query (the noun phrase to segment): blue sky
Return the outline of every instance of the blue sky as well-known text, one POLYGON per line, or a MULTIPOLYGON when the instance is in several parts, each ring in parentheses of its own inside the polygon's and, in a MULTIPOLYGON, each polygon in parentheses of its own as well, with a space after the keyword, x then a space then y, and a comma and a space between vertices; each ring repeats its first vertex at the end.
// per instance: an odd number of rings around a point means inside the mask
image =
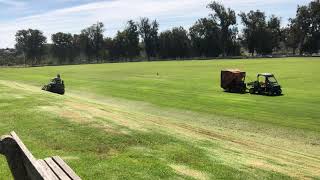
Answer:
MULTIPOLYGON (((212 0, 0 0, 0 48, 13 47, 15 43, 14 38, 16 31, 20 29, 35 28, 42 30, 50 42, 51 33, 60 32, 79 33, 81 29, 99 21, 104 22, 106 30, 105 36, 114 36, 117 31, 123 29, 128 19, 138 20, 141 17, 147 17, 158 20, 160 24, 160 30, 164 30, 176 26, 183 26, 186 28, 190 27, 196 20, 202 17, 206 17, 210 13, 206 6, 212 0)), ((290 17, 294 16, 298 4, 301 5, 307 4, 311 0, 219 0, 222 4, 239 12, 259 9, 266 12, 267 17, 273 14, 282 17, 282 24, 285 25, 290 17)))

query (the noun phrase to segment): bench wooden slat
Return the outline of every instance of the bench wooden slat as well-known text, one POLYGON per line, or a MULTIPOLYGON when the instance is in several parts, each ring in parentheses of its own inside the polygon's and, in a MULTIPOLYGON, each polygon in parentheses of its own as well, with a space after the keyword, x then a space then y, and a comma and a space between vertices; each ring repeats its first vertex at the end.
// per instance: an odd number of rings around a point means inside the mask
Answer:
POLYGON ((30 161, 34 161, 35 162, 36 160, 32 154, 27 148, 21 140, 17 135, 15 132, 11 132, 10 134, 16 142, 20 148, 30 161))
POLYGON ((52 158, 48 158, 44 159, 44 160, 51 169, 56 175, 59 179, 64 180, 71 180, 67 174, 65 174, 65 172, 54 162, 52 158))
POLYGON ((10 135, 0 137, 0 154, 6 156, 7 161, 13 176, 15 179, 36 180, 82 180, 61 158, 57 156, 44 159, 37 160, 27 148, 15 132, 11 132, 10 135))
POLYGON ((22 152, 22 155, 25 156, 26 160, 28 161, 24 162, 31 165, 32 166, 27 165, 26 168, 29 173, 30 178, 34 178, 36 179, 39 175, 44 179, 50 179, 50 175, 46 172, 34 157, 21 140, 17 135, 15 132, 11 132, 10 134, 15 141, 22 152))
POLYGON ((51 169, 44 160, 40 159, 39 161, 38 159, 39 164, 43 167, 43 169, 47 171, 50 176, 51 179, 54 180, 59 180, 56 175, 55 175, 51 169))
POLYGON ((81 180, 81 178, 66 164, 59 156, 56 156, 52 157, 52 158, 61 169, 73 180, 81 180))

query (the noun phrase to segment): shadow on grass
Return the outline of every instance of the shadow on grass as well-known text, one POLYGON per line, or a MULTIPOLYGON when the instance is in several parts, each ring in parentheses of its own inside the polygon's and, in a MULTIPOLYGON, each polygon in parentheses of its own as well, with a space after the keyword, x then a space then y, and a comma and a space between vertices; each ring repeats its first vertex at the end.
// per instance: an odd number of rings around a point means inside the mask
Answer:
POLYGON ((249 92, 248 91, 244 92, 234 92, 226 91, 222 91, 222 92, 231 94, 246 95, 250 94, 251 95, 261 96, 272 97, 280 97, 286 95, 282 93, 283 94, 277 95, 269 95, 265 93, 260 93, 262 94, 256 93, 252 94, 249 92))

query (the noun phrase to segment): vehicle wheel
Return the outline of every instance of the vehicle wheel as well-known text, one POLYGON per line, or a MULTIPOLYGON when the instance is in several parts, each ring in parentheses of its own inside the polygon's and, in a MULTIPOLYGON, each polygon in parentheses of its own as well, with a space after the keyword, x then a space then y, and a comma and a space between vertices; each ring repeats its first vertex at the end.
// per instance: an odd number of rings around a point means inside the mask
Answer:
POLYGON ((250 95, 251 94, 255 94, 255 90, 252 88, 250 89, 249 90, 250 95))
POLYGON ((44 85, 46 86, 43 86, 42 90, 47 91, 49 90, 49 86, 48 85, 44 85))
POLYGON ((280 90, 276 92, 276 95, 280 96, 282 93, 282 91, 280 90))

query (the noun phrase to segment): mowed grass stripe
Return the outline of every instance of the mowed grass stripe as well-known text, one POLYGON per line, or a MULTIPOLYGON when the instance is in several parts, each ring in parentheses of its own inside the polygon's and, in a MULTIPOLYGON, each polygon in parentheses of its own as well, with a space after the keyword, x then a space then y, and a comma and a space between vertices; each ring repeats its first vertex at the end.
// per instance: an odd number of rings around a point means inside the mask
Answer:
MULTIPOLYGON (((122 179, 178 179, 182 178, 187 179, 192 179, 202 177, 206 179, 219 178, 243 179, 248 178, 254 178, 258 175, 266 179, 274 177, 283 178, 288 178, 287 176, 280 173, 258 169, 254 169, 254 174, 251 169, 249 172, 236 169, 226 165, 221 162, 208 157, 206 151, 196 145, 196 144, 180 140, 172 136, 163 134, 156 131, 146 132, 129 129, 130 134, 116 133, 107 132, 100 128, 91 126, 93 122, 76 123, 71 119, 65 118, 56 114, 41 113, 36 109, 39 107, 54 105, 58 104, 63 105, 64 98, 54 96, 46 93, 18 90, 0 85, 1 92, 15 94, 2 99, 9 105, 0 113, 3 118, 1 123, 5 125, 0 131, 4 133, 12 129, 18 132, 21 137, 36 157, 41 158, 52 155, 59 155, 63 157, 79 175, 85 179, 107 179, 111 178, 122 179), (23 96, 17 99, 16 94, 23 96)), ((1 158, 1 165, 3 169, 0 173, 0 177, 10 177, 4 158, 1 158)))
MULTIPOLYGON (((319 119, 319 106, 317 77, 311 76, 319 68, 319 61, 299 58, 279 60, 214 61, 160 62, 90 65, 17 69, 1 69, 0 100, 4 107, 0 114, 3 119, 0 124, 3 135, 14 128, 25 139, 37 156, 59 155, 64 157, 78 173, 86 179, 104 179, 108 178, 125 179, 175 179, 179 178, 192 179, 268 179, 313 178, 319 177, 319 119), (231 94, 222 92, 219 86, 220 69, 239 67, 249 72, 249 79, 254 79, 256 72, 274 72, 284 87, 285 96, 273 97, 231 94), (40 86, 57 73, 62 74, 67 86, 67 96, 59 96, 39 91, 40 86), (86 173, 87 163, 92 167, 92 171, 86 173), (66 142, 66 136, 71 138, 66 142)), ((9 171, 3 171, 1 175, 7 175, 9 171)))
MULTIPOLYGON (((158 116, 151 114, 147 111, 130 110, 121 104, 111 104, 98 101, 71 94, 64 97, 58 96, 60 102, 54 103, 49 103, 52 105, 44 109, 41 109, 59 116, 61 118, 66 118, 72 121, 102 130, 107 133, 111 133, 117 136, 128 135, 132 135, 132 131, 153 132, 158 132, 172 135, 165 138, 165 141, 170 142, 171 137, 177 137, 184 141, 192 144, 196 147, 201 149, 206 148, 202 155, 211 157, 216 165, 223 165, 229 167, 240 167, 245 169, 251 173, 242 177, 241 172, 236 172, 241 178, 253 176, 254 178, 257 168, 267 172, 261 174, 269 178, 268 171, 281 173, 289 175, 293 177, 303 177, 307 174, 313 175, 317 174, 316 168, 320 163, 315 156, 310 155, 319 152, 316 148, 306 154, 290 150, 290 148, 299 149, 300 147, 293 143, 292 146, 281 147, 283 142, 288 143, 285 139, 278 144, 272 144, 275 139, 264 135, 258 139, 254 139, 247 135, 245 130, 238 128, 236 132, 229 132, 228 129, 220 130, 216 130, 223 128, 218 126, 200 127, 199 124, 192 124, 183 118, 174 119, 164 116, 158 116), (225 160, 232 157, 236 158, 239 154, 225 156, 225 149, 228 152, 232 151, 235 147, 242 157, 242 161, 238 162, 231 161, 232 163, 225 160), (210 142, 203 146, 202 141, 204 140, 210 142), (258 162, 257 167, 251 167, 258 162), (218 157, 214 155, 218 151, 218 157), (270 138, 270 142, 265 140, 270 138), (221 156, 225 158, 220 160, 221 156), (254 172, 250 168, 254 168, 254 172), (303 167, 310 166, 307 168, 303 167)), ((193 166, 192 154, 188 155, 183 155, 178 152, 173 158, 190 158, 192 162, 176 160, 168 162, 173 169, 181 164, 185 164, 183 167, 193 166)), ((189 171, 201 173, 203 178, 217 175, 217 172, 211 172, 199 171, 199 166, 195 166, 189 171)), ((24 88, 24 84, 14 83, 19 89, 28 89, 35 93, 41 93, 41 91, 28 85, 24 88)), ((260 136, 264 134, 260 132, 250 135, 260 136)), ((156 155, 157 159, 161 157, 163 152, 156 155)), ((229 177, 229 175, 221 174, 220 177, 229 177)), ((189 174, 186 172, 177 172, 179 174, 189 174)), ((155 141, 150 144, 158 144, 155 141)), ((177 151, 185 151, 182 148, 177 151)), ((52 99, 55 96, 50 94, 52 99)), ((138 142, 142 140, 136 139, 138 142)), ((141 150, 145 150, 144 146, 141 150)), ((176 143, 175 146, 180 146, 176 143)), ((209 121, 213 119, 206 119, 209 121)), ((207 166, 212 163, 211 161, 207 166)))
POLYGON ((284 59, 266 60, 233 60, 166 62, 136 63, 89 65, 17 69, 2 69, 0 74, 4 79, 13 80, 40 86, 48 81, 48 77, 52 77, 57 73, 61 73, 66 81, 67 91, 71 91, 86 92, 108 97, 116 97, 147 102, 160 106, 214 114, 274 124, 287 127, 296 128, 300 128, 313 131, 319 131, 319 119, 320 113, 318 110, 319 98, 319 80, 317 76, 320 61, 315 58, 282 58, 284 59), (273 72, 279 80, 284 90, 285 96, 275 98, 245 95, 239 95, 222 93, 220 86, 220 70, 227 68, 239 68, 248 72, 248 80, 254 80, 256 73, 263 72, 273 72))

